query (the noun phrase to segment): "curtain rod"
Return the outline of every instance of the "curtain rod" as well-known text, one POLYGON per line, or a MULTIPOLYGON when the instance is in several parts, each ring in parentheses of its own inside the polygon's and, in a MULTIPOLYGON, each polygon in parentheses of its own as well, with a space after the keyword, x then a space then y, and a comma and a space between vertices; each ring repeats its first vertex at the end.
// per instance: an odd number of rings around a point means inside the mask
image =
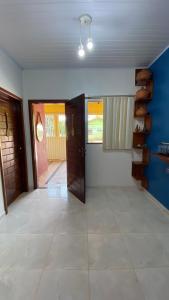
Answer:
POLYGON ((107 97, 134 97, 134 95, 127 95, 123 94, 125 95, 108 95, 94 96, 90 96, 84 97, 87 99, 97 99, 107 97))

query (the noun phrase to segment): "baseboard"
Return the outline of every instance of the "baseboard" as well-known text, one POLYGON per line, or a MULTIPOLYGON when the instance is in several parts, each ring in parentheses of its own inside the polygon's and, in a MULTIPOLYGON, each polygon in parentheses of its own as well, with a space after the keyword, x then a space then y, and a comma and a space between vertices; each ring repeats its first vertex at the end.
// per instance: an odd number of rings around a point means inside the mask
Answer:
POLYGON ((146 197, 150 200, 162 211, 169 215, 169 210, 161 203, 150 193, 145 189, 143 187, 143 191, 144 191, 146 197))
POLYGON ((138 186, 136 184, 130 185, 105 185, 97 184, 89 185, 91 184, 86 184, 86 188, 133 188, 138 186))

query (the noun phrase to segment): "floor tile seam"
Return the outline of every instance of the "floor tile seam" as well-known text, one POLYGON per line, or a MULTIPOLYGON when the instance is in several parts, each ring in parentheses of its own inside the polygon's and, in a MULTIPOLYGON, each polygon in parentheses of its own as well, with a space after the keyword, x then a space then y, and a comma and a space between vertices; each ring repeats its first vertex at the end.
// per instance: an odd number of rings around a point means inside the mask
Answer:
POLYGON ((155 269, 160 270, 165 269, 169 270, 169 266, 147 266, 145 267, 134 267, 135 272, 136 271, 139 270, 137 271, 142 270, 154 270, 155 269))
POLYGON ((44 273, 44 269, 42 269, 40 274, 36 288, 34 293, 33 300, 36 300, 38 295, 38 290, 39 292, 40 285, 42 278, 42 277, 44 273))
POLYGON ((100 232, 96 231, 98 232, 94 231, 90 231, 86 232, 90 235, 91 233, 91 235, 94 234, 92 235, 96 234, 101 235, 108 234, 106 235, 110 234, 108 235, 113 234, 121 234, 121 232, 119 231, 114 231, 108 230, 110 231, 103 231, 105 232, 101 231, 100 232))
POLYGON ((47 266, 43 268, 44 272, 50 272, 65 271, 78 271, 87 272, 89 271, 88 264, 86 267, 76 266, 68 267, 64 266, 66 267, 61 266, 63 267, 58 266, 52 267, 47 266))
MULTIPOLYGON (((69 233, 67 234, 68 233, 64 234, 66 233, 62 234, 53 234, 52 240, 47 254, 46 259, 46 263, 44 263, 44 268, 45 272, 47 270, 52 270, 52 268, 51 268, 47 266, 47 262, 49 257, 50 252, 52 248, 52 246, 54 242, 55 237, 57 236, 61 236, 70 235, 69 233)), ((87 268, 85 267, 73 267, 57 268, 56 267, 54 268, 53 269, 57 269, 72 270, 88 270, 88 266, 87 268)), ((77 236, 84 237, 86 238, 86 241, 88 244, 87 240, 87 234, 82 235, 80 234, 73 234, 73 236, 77 236)), ((88 252, 88 248, 86 245, 87 256, 88 256, 88 252)), ((88 258, 88 257, 87 258, 87 265, 89 265, 88 258)))
POLYGON ((53 233, 28 233, 30 232, 26 233, 28 232, 22 233, 24 232, 18 233, 19 232, 13 233, 2 233, 1 231, 0 236, 4 236, 2 235, 7 236, 17 236, 15 237, 20 236, 27 236, 25 237, 32 236, 43 236, 45 237, 49 236, 53 236, 53 233))
POLYGON ((131 266, 129 266, 123 267, 125 266, 121 267, 116 266, 112 267, 98 268, 91 268, 90 266, 88 271, 90 272, 91 271, 116 271, 114 270, 120 271, 133 270, 135 269, 131 266))
POLYGON ((33 237, 37 236, 41 236, 48 235, 48 236, 53 235, 53 232, 47 233, 40 233, 36 232, 38 233, 32 232, 33 233, 28 232, 22 233, 24 232, 18 233, 9 233, 3 232, 5 233, 0 233, 0 238, 2 235, 9 236, 7 237, 12 236, 17 236, 15 237, 19 236, 17 237, 21 236, 19 237, 24 236, 29 236, 29 235, 33 237))
POLYGON ((88 235, 88 233, 86 232, 58 232, 53 234, 54 237, 61 236, 80 236, 87 237, 88 235))
POLYGON ((99 232, 93 233, 88 232, 87 235, 90 236, 110 236, 114 237, 112 236, 117 237, 115 236, 120 237, 123 235, 119 232, 112 232, 114 233, 110 232, 107 233, 107 232, 102 233, 104 232, 98 233, 99 232))
MULTIPOLYGON (((87 272, 88 280, 88 292, 89 300, 91 300, 91 287, 90 283, 89 270, 89 237, 87 232, 87 250, 88 264, 88 274, 87 272)), ((88 229, 88 218, 87 220, 87 231, 88 229)))
MULTIPOLYGON (((127 233, 128 234, 124 234, 123 238, 125 245, 125 246, 127 250, 127 252, 129 256, 130 261, 132 265, 133 269, 145 269, 150 267, 148 266, 138 267, 138 266, 136 267, 133 261, 132 256, 130 252, 125 238, 128 238, 128 235, 131 235, 127 233)), ((166 264, 165 267, 162 263, 162 265, 159 264, 155 266, 150 266, 153 268, 162 268, 164 267, 169 268, 169 262, 167 266, 166 264)), ((156 238, 156 234, 152 233, 154 234, 150 234, 150 235, 154 236, 156 238)), ((138 234, 138 236, 141 235, 145 235, 143 234, 138 234)), ((148 234, 147 233, 146 235, 147 235, 149 235, 149 232, 148 234)), ((156 239, 158 240, 160 239, 158 238, 156 239)))
POLYGON ((40 271, 41 271, 45 268, 39 267, 40 268, 36 267, 21 267, 10 266, 6 267, 0 267, 0 271, 4 271, 4 272, 8 271, 12 271, 17 272, 15 271, 24 272, 31 272, 35 271, 33 272, 40 271))
POLYGON ((142 233, 129 232, 125 233, 122 233, 122 236, 125 238, 134 237, 138 238, 137 237, 139 238, 144 237, 151 237, 159 241, 160 243, 161 241, 161 237, 168 237, 169 239, 169 235, 168 231, 167 233, 160 233, 150 232, 142 233))
POLYGON ((126 233, 122 233, 122 235, 121 233, 122 237, 125 247, 126 250, 129 258, 129 261, 132 267, 132 269, 134 269, 134 265, 131 253, 130 252, 126 241, 127 235, 126 233))
MULTIPOLYGON (((74 268, 76 267, 68 268, 59 267, 57 268, 49 268, 31 269, 19 270, 11 268, 8 268, 7 270, 14 271, 20 271, 29 272, 33 271, 54 272, 64 271, 69 272, 73 271, 82 272, 89 272, 89 273, 94 271, 95 272, 103 272, 108 271, 112 272, 117 271, 130 271, 153 270, 162 270, 164 269, 169 271, 169 266, 151 267, 153 266, 149 267, 148 266, 146 267, 139 267, 131 268, 133 267, 120 268, 116 267, 112 268, 94 269, 82 268, 74 268)), ((0 268, 0 271, 4 271, 5 273, 6 269, 5 270, 4 270, 0 268)))
POLYGON ((50 244, 48 250, 46 254, 46 258, 44 262, 44 268, 43 268, 41 273, 40 276, 36 289, 35 293, 33 298, 35 298, 32 300, 36 300, 37 298, 38 292, 42 278, 43 275, 45 271, 45 267, 47 264, 47 262, 49 255, 52 245, 54 238, 54 233, 51 238, 50 244))
POLYGON ((52 246, 54 239, 54 234, 52 234, 51 239, 48 250, 46 254, 46 262, 44 262, 44 269, 47 264, 48 259, 50 251, 51 251, 52 246))
POLYGON ((121 234, 125 234, 123 235, 128 234, 148 234, 146 235, 151 234, 157 234, 155 233, 162 234, 166 234, 169 232, 162 232, 148 231, 141 231, 143 232, 137 231, 133 231, 129 230, 131 231, 126 231, 122 229, 120 230, 121 234))
POLYGON ((136 266, 135 264, 134 269, 149 269, 150 268, 154 269, 158 268, 156 269, 160 268, 158 269, 163 268, 167 268, 168 270, 169 266, 169 262, 168 264, 159 264, 152 266, 153 265, 149 266, 150 265, 142 266, 136 266))
MULTIPOLYGON (((43 268, 39 267, 40 268, 34 267, 36 268, 30 267, 23 267, 23 268, 20 266, 16 267, 18 266, 14 267, 14 266, 16 263, 16 261, 13 265, 8 267, 8 269, 23 270, 28 270, 26 271, 33 270, 40 270, 43 268)), ((48 234, 48 238, 50 235, 51 240, 50 243, 49 248, 46 254, 46 260, 51 246, 51 243, 53 239, 53 235, 51 233, 49 236, 48 234)), ((44 264, 45 266, 45 261, 44 264)), ((23 237, 25 237, 24 235, 23 237)), ((27 247, 27 244, 26 245, 27 247)))
MULTIPOLYGON (((152 236, 156 237, 156 235, 159 235, 157 233, 153 232, 124 232, 121 234, 125 237, 127 237, 131 235, 132 237, 132 235, 135 236, 135 235, 140 236, 152 236)), ((169 236, 169 233, 168 234, 169 236)))
POLYGON ((139 287, 141 291, 144 298, 143 300, 147 300, 147 297, 146 297, 144 289, 138 277, 135 269, 133 270, 135 271, 133 271, 135 275, 137 283, 139 284, 139 287))

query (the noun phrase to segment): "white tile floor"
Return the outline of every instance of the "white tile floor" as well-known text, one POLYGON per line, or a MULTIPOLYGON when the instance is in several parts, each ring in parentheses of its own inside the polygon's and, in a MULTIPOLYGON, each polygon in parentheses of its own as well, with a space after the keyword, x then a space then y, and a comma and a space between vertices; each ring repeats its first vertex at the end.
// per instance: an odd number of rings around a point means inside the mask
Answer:
POLYGON ((65 186, 61 185, 44 190, 38 190, 20 197, 9 209, 9 214, 0 220, 0 300, 137 300, 169 300, 169 215, 160 209, 141 192, 135 188, 92 188, 87 190, 87 204, 83 205, 73 196, 68 194, 65 186))

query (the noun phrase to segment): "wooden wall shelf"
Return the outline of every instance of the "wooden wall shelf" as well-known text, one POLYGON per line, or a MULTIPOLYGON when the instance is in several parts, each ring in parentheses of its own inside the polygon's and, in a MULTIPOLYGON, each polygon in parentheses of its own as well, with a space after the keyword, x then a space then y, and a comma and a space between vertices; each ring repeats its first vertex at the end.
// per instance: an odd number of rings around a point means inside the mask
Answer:
POLYGON ((150 102, 152 99, 153 98, 148 98, 150 99, 141 99, 135 100, 135 103, 142 104, 142 103, 146 104, 150 102))
POLYGON ((146 80, 148 81, 135 81, 135 86, 149 86, 151 82, 151 80, 146 80))
POLYGON ((146 137, 145 133, 141 132, 133 132, 133 148, 141 148, 145 147, 145 137, 146 137))
POLYGON ((142 145, 144 146, 133 146, 134 149, 138 149, 143 150, 144 149, 146 145, 142 145))
MULTIPOLYGON (((150 79, 145 81, 140 81, 136 80, 136 78, 141 78, 141 77, 136 75, 142 70, 140 69, 136 69, 135 71, 135 85, 138 86, 146 87, 146 89, 150 91, 150 98, 145 99, 141 99, 135 100, 134 118, 139 120, 136 122, 140 121, 143 122, 143 131, 134 131, 133 134, 133 148, 136 149, 142 150, 142 161, 133 161, 132 164, 132 175, 135 180, 137 180, 141 181, 142 188, 143 187, 147 189, 148 187, 148 181, 145 175, 145 167, 148 165, 149 161, 150 153, 148 148, 147 147, 146 142, 146 138, 149 133, 150 133, 152 126, 152 119, 150 114, 148 111, 148 105, 151 100, 152 100, 153 90, 153 85, 152 76, 150 73, 151 77, 149 76, 150 79), (137 115, 137 113, 135 112, 142 113, 142 115, 137 115)), ((141 96, 141 94, 137 93, 136 96, 137 97, 141 96)), ((146 76, 143 76, 142 77, 142 78, 146 78, 146 76)), ((169 162, 169 156, 168 159, 168 164, 169 162)), ((139 92, 142 90, 140 88, 139 92)), ((164 157, 163 155, 163 159, 164 161, 164 157)), ((139 125, 136 126, 140 127, 139 125)), ((144 74, 145 75, 146 71, 144 74)))
POLYGON ((148 163, 141 161, 133 161, 133 164, 137 166, 144 166, 148 165, 148 163))
POLYGON ((148 181, 144 174, 145 167, 149 164, 147 163, 146 163, 138 161, 133 161, 132 164, 132 175, 134 179, 138 181, 138 180, 141 181, 142 188, 143 187, 147 189, 148 187, 148 181))
POLYGON ((146 177, 143 177, 141 181, 141 184, 143 188, 148 189, 148 181, 146 177))
POLYGON ((144 170, 145 164, 142 162, 137 161, 133 161, 132 164, 132 174, 133 178, 135 178, 137 180, 142 180, 144 177, 144 170))
POLYGON ((153 155, 157 157, 161 160, 167 163, 169 163, 169 156, 166 156, 162 154, 158 153, 153 153, 153 155))

